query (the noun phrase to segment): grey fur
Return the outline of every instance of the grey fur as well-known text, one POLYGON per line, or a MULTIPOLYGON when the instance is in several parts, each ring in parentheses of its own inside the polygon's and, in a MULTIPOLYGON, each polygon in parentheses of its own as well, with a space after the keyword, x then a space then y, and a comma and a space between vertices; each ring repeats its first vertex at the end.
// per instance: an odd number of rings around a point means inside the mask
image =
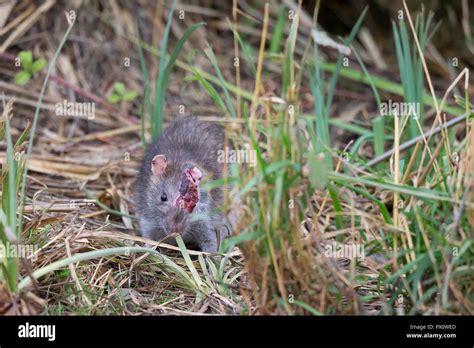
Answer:
POLYGON ((217 210, 223 205, 222 188, 217 188, 207 192, 200 190, 200 199, 192 214, 171 205, 178 196, 181 178, 184 170, 196 165, 204 174, 203 180, 214 180, 222 178, 224 164, 217 161, 217 151, 224 148, 224 133, 222 127, 214 124, 199 121, 193 117, 184 117, 179 119, 163 131, 156 141, 150 144, 142 162, 141 168, 134 184, 134 196, 135 208, 139 218, 139 226, 141 235, 149 239, 175 244, 174 238, 167 238, 170 233, 177 232, 181 234, 184 241, 188 246, 196 247, 202 251, 211 252, 217 251, 220 243, 229 233, 229 229, 225 226, 223 214, 217 210), (163 175, 159 177, 152 175, 151 164, 154 155, 164 154, 167 160, 167 166, 163 175), (168 202, 161 202, 160 196, 165 191, 168 197, 168 202))

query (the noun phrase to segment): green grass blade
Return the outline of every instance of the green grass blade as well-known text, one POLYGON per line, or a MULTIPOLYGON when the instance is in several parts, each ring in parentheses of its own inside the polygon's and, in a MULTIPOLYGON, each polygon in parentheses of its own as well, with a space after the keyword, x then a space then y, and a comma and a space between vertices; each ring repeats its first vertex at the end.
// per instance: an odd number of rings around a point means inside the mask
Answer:
POLYGON ((269 48, 269 53, 276 54, 280 52, 281 43, 283 32, 286 22, 288 14, 287 7, 281 3, 278 15, 277 21, 273 30, 269 48))
MULTIPOLYGON (((48 70, 44 79, 36 105, 35 112, 31 129, 27 153, 25 161, 26 161, 23 172, 22 177, 21 189, 20 198, 20 207, 19 212, 23 215, 23 209, 25 201, 26 185, 26 180, 28 171, 28 167, 27 162, 31 155, 34 142, 34 138, 37 124, 44 96, 45 91, 51 74, 60 53, 69 35, 73 28, 74 22, 72 22, 69 26, 60 42, 58 47, 49 65, 48 70)), ((20 219, 18 230, 21 234, 23 221, 24 220, 20 219)))
MULTIPOLYGON (((146 63, 144 55, 142 45, 137 45, 140 61, 140 65, 145 86, 143 100, 141 104, 141 123, 140 136, 142 143, 142 148, 146 151, 145 128, 145 121, 146 117, 145 114, 145 110, 150 116, 152 112, 151 108, 150 93, 150 82, 147 71, 146 63)), ((138 22, 136 22, 136 35, 140 41, 140 38, 138 22)))
MULTIPOLYGON (((329 114, 330 108, 332 104, 333 100, 334 93, 336 85, 342 65, 343 59, 344 58, 342 53, 340 53, 332 76, 329 84, 327 97, 325 105, 326 105, 326 114, 330 115, 329 114)), ((366 6, 362 12, 358 19, 352 28, 350 33, 344 43, 346 47, 350 47, 364 20, 366 14, 368 10, 368 6, 366 6)))
POLYGON ((220 81, 220 85, 223 90, 225 97, 227 108, 232 118, 236 118, 237 117, 233 102, 228 89, 224 78, 218 65, 218 63, 211 46, 207 43, 207 47, 204 51, 207 56, 211 62, 216 73, 219 81, 220 81))
POLYGON ((171 24, 173 17, 174 12, 176 5, 176 0, 173 0, 167 19, 166 25, 160 45, 161 56, 160 57, 158 72, 158 77, 155 81, 154 113, 150 115, 150 127, 151 131, 152 139, 156 139, 158 135, 161 130, 161 125, 163 121, 164 115, 164 110, 165 106, 161 99, 164 99, 164 95, 166 87, 165 83, 166 55, 171 24))
POLYGON ((175 65, 176 60, 180 53, 185 43, 189 38, 193 32, 205 23, 201 22, 193 25, 187 29, 183 35, 178 41, 174 49, 171 54, 168 62, 165 69, 162 72, 159 77, 159 90, 157 94, 157 99, 155 99, 155 104, 161 104, 160 112, 155 116, 156 125, 156 129, 154 134, 152 134, 154 139, 158 136, 161 131, 164 117, 165 95, 166 90, 170 79, 171 73, 175 65))

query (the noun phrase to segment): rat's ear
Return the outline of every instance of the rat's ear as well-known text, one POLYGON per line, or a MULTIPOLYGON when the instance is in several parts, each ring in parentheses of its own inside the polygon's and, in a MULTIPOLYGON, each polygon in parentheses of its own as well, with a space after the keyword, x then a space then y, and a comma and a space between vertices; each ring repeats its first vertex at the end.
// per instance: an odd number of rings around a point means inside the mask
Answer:
POLYGON ((163 174, 167 166, 167 161, 165 156, 161 154, 154 156, 154 157, 151 162, 151 169, 154 176, 159 176, 163 174))
POLYGON ((195 181, 195 182, 199 183, 200 180, 203 176, 203 171, 196 166, 193 166, 189 171, 189 175, 190 173, 195 181))
POLYGON ((199 183, 199 182, 204 175, 205 177, 205 172, 199 167, 193 163, 190 162, 185 165, 184 170, 184 174, 188 176, 192 176, 188 178, 190 179, 192 178, 194 182, 199 183))

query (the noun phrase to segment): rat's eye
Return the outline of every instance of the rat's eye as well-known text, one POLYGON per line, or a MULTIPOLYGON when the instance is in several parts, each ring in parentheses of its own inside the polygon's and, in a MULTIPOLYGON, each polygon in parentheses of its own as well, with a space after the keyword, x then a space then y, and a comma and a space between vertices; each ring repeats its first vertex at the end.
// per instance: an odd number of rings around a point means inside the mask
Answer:
POLYGON ((162 202, 166 202, 167 200, 167 195, 164 191, 161 196, 161 198, 160 196, 162 202))

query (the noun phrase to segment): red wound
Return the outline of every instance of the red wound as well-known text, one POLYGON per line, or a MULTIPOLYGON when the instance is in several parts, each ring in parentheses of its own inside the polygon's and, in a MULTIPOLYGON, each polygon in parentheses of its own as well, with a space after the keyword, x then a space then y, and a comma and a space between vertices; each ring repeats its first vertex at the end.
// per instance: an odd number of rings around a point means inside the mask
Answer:
POLYGON ((197 167, 193 167, 184 171, 182 177, 179 191, 180 195, 176 202, 176 206, 186 210, 191 214, 198 203, 200 198, 199 187, 200 179, 202 175, 201 171, 197 167))

